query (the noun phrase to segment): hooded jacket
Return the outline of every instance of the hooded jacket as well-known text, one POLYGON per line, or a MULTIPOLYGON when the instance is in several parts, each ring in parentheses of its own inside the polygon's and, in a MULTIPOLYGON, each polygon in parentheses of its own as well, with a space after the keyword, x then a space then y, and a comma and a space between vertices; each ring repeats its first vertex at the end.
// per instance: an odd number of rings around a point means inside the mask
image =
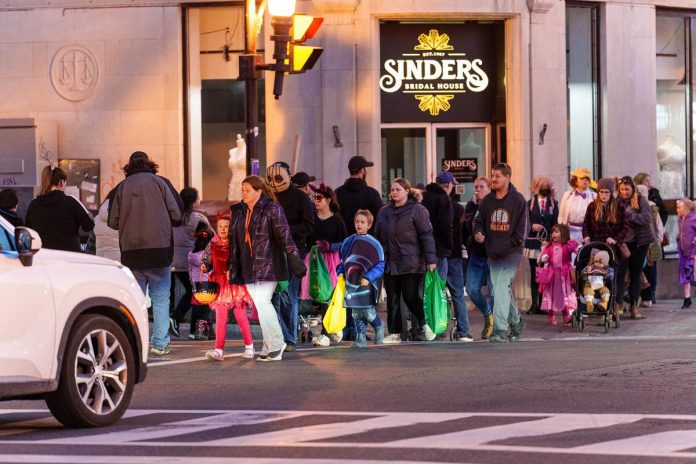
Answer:
POLYGON ((497 199, 495 191, 491 191, 482 201, 474 221, 473 234, 480 232, 486 237, 484 242, 488 258, 499 259, 511 254, 521 254, 528 229, 528 210, 526 201, 513 185, 509 183, 509 190, 503 198, 497 199))
POLYGON ((183 203, 178 193, 166 178, 156 175, 150 168, 128 170, 125 180, 118 185, 109 209, 108 226, 119 231, 122 264, 136 270, 167 267, 172 264, 173 254, 173 237, 172 226, 178 224, 182 217, 183 203))
MULTIPOLYGON (((335 192, 347 230, 349 236, 355 234, 354 217, 356 212, 360 209, 366 209, 370 211, 375 219, 383 205, 381 197, 379 193, 376 189, 369 187, 364 179, 350 177, 346 180, 343 185, 337 188, 335 192)), ((375 227, 374 223, 369 232, 371 234, 375 227)))
POLYGON ((119 240, 118 231, 113 229, 108 226, 108 210, 110 202, 108 199, 103 202, 95 219, 95 225, 94 229, 95 241, 96 255, 120 262, 121 256, 119 245, 119 240))
POLYGON ((453 208, 451 199, 442 187, 436 183, 427 184, 423 197, 422 204, 428 211, 433 229, 433 235, 435 242, 436 252, 437 258, 450 257, 453 247, 453 208))
POLYGON ((229 234, 229 277, 232 284, 288 280, 288 267, 295 276, 303 276, 306 272, 306 268, 299 255, 299 251, 292 238, 286 217, 281 206, 266 197, 261 197, 253 208, 248 227, 249 237, 249 242, 246 241, 245 225, 248 208, 246 204, 241 202, 231 207, 232 217, 229 234))
POLYGON ((379 213, 376 221, 375 236, 381 243, 385 254, 386 269, 385 273, 392 275, 413 274, 424 274, 426 265, 436 264, 437 260, 432 230, 427 209, 413 199, 409 199, 405 205, 398 207, 391 202, 382 208, 379 213))
POLYGON ((81 252, 79 231, 81 227, 86 232, 91 231, 95 225, 92 216, 79 201, 60 190, 53 190, 32 200, 27 209, 26 222, 27 226, 36 230, 41 238, 42 246, 46 248, 66 251, 81 252))

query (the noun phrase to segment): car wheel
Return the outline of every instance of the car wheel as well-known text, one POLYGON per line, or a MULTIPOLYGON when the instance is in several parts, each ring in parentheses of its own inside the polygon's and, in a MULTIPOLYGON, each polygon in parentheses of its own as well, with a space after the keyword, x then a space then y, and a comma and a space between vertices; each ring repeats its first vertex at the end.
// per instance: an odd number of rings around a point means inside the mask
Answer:
POLYGON ((110 425, 116 421, 123 415, 129 404, 132 396, 135 378, 135 358, 132 347, 121 327, 109 318, 98 315, 85 315, 78 318, 69 337, 60 372, 58 390, 47 395, 46 402, 50 411, 64 425, 72 427, 89 427, 110 425))

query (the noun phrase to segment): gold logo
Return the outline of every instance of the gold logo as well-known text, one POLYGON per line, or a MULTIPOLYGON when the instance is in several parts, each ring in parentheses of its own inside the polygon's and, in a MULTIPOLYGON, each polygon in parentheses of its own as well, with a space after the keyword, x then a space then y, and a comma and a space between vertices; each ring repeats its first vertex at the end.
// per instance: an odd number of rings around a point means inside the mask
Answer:
POLYGON ((453 46, 449 45, 450 37, 446 34, 440 35, 439 30, 431 29, 428 35, 422 34, 418 37, 419 45, 415 46, 413 50, 453 50, 453 46))
POLYGON ((451 107, 449 100, 455 98, 453 94, 422 95, 421 95, 416 93, 415 98, 420 101, 419 108, 422 112, 430 111, 430 115, 435 116, 439 115, 440 111, 448 111, 451 107))

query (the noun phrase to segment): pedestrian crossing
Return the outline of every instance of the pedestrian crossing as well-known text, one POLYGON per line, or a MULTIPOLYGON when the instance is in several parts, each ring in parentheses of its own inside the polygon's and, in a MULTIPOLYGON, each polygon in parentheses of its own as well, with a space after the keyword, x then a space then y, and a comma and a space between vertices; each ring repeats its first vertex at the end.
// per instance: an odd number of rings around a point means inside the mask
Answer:
MULTIPOLYGON (((324 450, 431 450, 489 451, 493 452, 588 456, 628 456, 648 458, 666 457, 696 460, 696 415, 533 413, 506 413, 468 412, 436 413, 325 411, 225 410, 130 410, 118 424, 110 428, 69 430, 61 427, 43 410, 0 410, 0 462, 16 462, 7 456, 22 457, 22 462, 70 462, 61 454, 45 454, 41 451, 92 449, 97 445, 106 454, 116 449, 133 457, 150 456, 159 449, 188 451, 193 450, 244 450, 250 454, 244 462, 253 462, 254 452, 265 449, 324 450), (11 449, 17 454, 6 453, 11 449)), ((217 463, 215 456, 200 456, 202 462, 217 463)), ((354 459, 349 462, 370 462, 370 459, 354 459)), ((114 456, 105 462, 122 462, 114 456)), ((138 464, 139 459, 130 459, 129 464, 138 464)), ((312 459, 303 462, 323 462, 312 459)), ((331 459, 334 464, 342 460, 331 459)), ((275 462, 269 458, 264 463, 275 462)))

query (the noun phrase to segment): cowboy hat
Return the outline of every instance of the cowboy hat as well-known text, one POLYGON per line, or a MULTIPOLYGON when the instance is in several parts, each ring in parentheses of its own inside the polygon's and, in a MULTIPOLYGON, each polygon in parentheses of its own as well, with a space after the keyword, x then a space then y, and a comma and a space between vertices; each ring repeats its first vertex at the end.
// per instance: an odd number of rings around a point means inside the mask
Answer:
POLYGON ((587 178, 590 180, 590 187, 595 190, 597 189, 597 184, 592 178, 591 172, 588 168, 584 167, 579 167, 574 171, 570 173, 571 177, 574 177, 578 179, 587 178))

